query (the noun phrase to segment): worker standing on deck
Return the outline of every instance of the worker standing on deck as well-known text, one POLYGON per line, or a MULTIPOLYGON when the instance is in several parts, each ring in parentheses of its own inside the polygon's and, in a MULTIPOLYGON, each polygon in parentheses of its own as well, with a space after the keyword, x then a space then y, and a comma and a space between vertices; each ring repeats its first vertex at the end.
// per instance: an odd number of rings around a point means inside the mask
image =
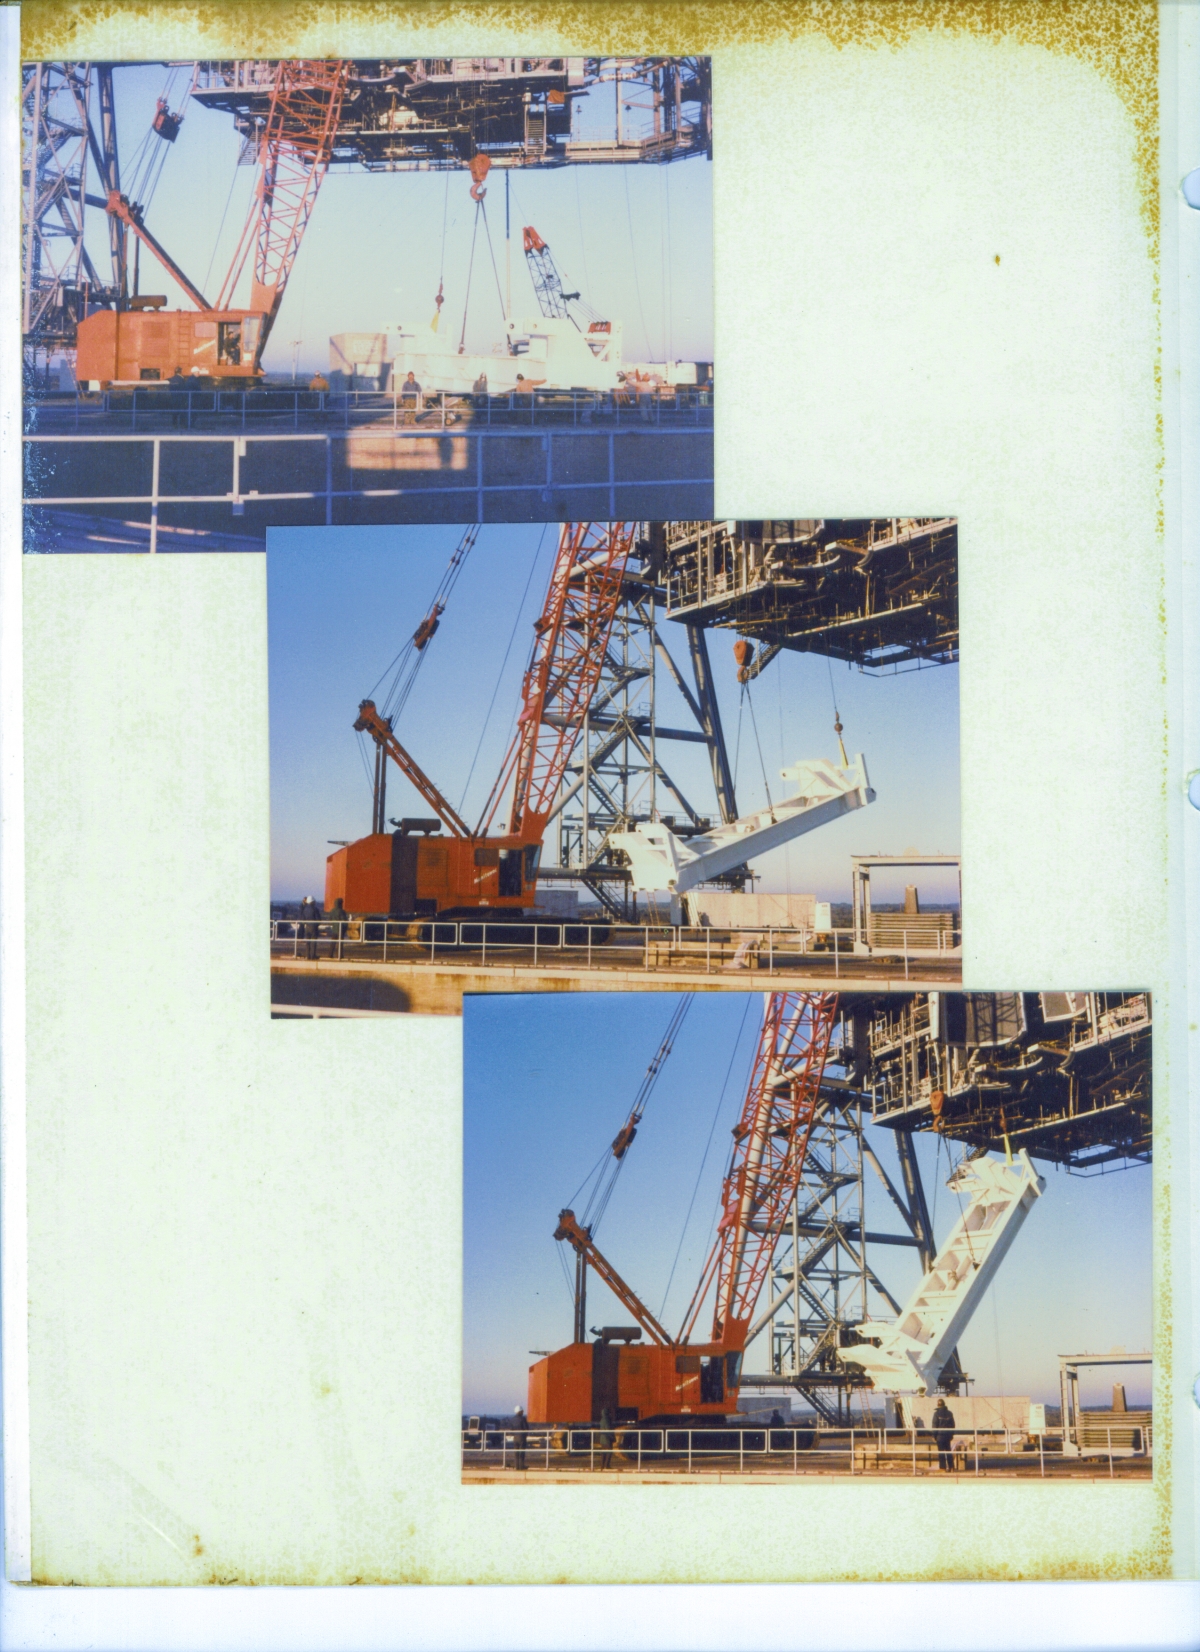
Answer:
POLYGON ((600 1419, 600 1432, 595 1436, 596 1444, 601 1450, 600 1468, 606 1469, 610 1466, 612 1449, 614 1441, 611 1416, 608 1406, 602 1408, 600 1419))
POLYGON ((940 1396, 931 1420, 939 1461, 939 1470, 950 1472, 953 1468, 952 1444, 955 1419, 947 1404, 944 1396, 940 1396))
POLYGON ((514 1420, 515 1465, 518 1470, 524 1470, 526 1466, 526 1452, 528 1420, 522 1408, 519 1404, 515 1409, 514 1420))
POLYGON ((305 954, 308 959, 315 959, 317 955, 317 929, 314 920, 317 914, 317 906, 312 896, 306 895, 301 903, 300 914, 300 935, 307 943, 305 954))
POLYGON ((311 392, 323 393, 329 390, 329 381, 319 370, 313 374, 308 387, 311 392))
POLYGON ((190 388, 180 365, 176 365, 168 381, 168 385, 172 398, 172 426, 178 428, 185 423, 184 414, 175 402, 174 397, 188 392, 190 388))
POLYGON ((414 372, 410 370, 401 386, 400 393, 401 400, 405 402, 404 423, 413 423, 422 406, 422 388, 420 384, 415 378, 414 372))

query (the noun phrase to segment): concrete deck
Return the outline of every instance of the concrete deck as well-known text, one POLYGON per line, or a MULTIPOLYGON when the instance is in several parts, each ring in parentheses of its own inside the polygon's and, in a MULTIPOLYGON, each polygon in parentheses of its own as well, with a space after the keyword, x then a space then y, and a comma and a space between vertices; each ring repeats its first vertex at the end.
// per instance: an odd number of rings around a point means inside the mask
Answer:
POLYGON ((813 958, 811 969, 768 972, 762 969, 721 970, 707 975, 702 970, 586 965, 533 966, 531 962, 491 964, 447 960, 386 962, 273 957, 271 962, 273 1006, 362 1011, 381 1013, 461 1014, 464 993, 563 992, 833 990, 867 982, 878 992, 929 991, 956 985, 960 977, 957 963, 940 975, 923 966, 906 980, 891 960, 879 963, 866 959, 846 961, 836 976, 827 958, 813 958))

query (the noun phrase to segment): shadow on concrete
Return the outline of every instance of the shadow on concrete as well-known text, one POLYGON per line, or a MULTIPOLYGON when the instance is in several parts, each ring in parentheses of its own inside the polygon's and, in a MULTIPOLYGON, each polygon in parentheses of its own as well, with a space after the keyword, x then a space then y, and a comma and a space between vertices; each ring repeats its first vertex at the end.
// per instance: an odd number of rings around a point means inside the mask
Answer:
POLYGON ((316 974, 310 975, 290 972, 271 973, 271 1005, 397 1013, 407 1013, 411 1007, 410 995, 395 983, 356 973, 351 976, 316 974))

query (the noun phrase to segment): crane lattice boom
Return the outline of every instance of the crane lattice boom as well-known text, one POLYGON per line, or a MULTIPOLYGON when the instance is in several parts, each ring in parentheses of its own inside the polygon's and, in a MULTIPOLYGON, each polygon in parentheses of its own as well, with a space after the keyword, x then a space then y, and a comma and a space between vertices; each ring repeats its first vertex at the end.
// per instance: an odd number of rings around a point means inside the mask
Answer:
POLYGON ((486 831, 510 777, 513 785, 508 831, 528 842, 540 841, 562 779, 582 732, 584 716, 601 674, 637 524, 625 522, 604 524, 565 523, 542 614, 535 623, 536 639, 522 685, 522 706, 516 731, 476 832, 486 831), (553 727, 543 720, 553 712, 553 727))
POLYGON ((245 227, 216 308, 227 308, 253 242, 255 250, 250 309, 264 313, 258 356, 270 332, 318 192, 331 158, 351 66, 346 60, 281 60, 276 67, 269 109, 258 142, 260 176, 245 227))
POLYGON ((837 994, 788 992, 768 996, 758 1048, 740 1119, 734 1130, 734 1145, 723 1188, 717 1236, 703 1272, 680 1340, 686 1340, 711 1281, 716 1280, 712 1340, 733 1348, 743 1347, 760 1290, 769 1270, 783 1219, 802 1173, 837 1010, 837 994))

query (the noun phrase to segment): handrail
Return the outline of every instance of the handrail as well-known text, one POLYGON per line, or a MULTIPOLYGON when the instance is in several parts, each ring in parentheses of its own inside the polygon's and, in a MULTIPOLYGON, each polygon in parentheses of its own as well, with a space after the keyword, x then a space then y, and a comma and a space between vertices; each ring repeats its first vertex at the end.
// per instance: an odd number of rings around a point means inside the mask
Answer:
MULTIPOLYGON (((546 967, 555 954, 570 956, 572 963, 585 956, 588 966, 606 959, 646 971, 667 967, 708 973, 734 971, 772 975, 787 971, 792 959, 823 960, 836 976, 854 956, 852 928, 817 931, 810 927, 756 926, 752 928, 694 926, 532 916, 511 919, 422 917, 398 919, 379 917, 350 918, 344 921, 273 914, 269 924, 273 956, 344 959, 355 955, 399 962, 408 957, 446 958, 462 952, 479 954, 483 962, 504 954, 515 967, 523 967, 514 954, 530 954, 527 967, 546 967)), ((953 962, 962 937, 956 929, 953 948, 913 949, 903 957, 934 962, 953 962)))

